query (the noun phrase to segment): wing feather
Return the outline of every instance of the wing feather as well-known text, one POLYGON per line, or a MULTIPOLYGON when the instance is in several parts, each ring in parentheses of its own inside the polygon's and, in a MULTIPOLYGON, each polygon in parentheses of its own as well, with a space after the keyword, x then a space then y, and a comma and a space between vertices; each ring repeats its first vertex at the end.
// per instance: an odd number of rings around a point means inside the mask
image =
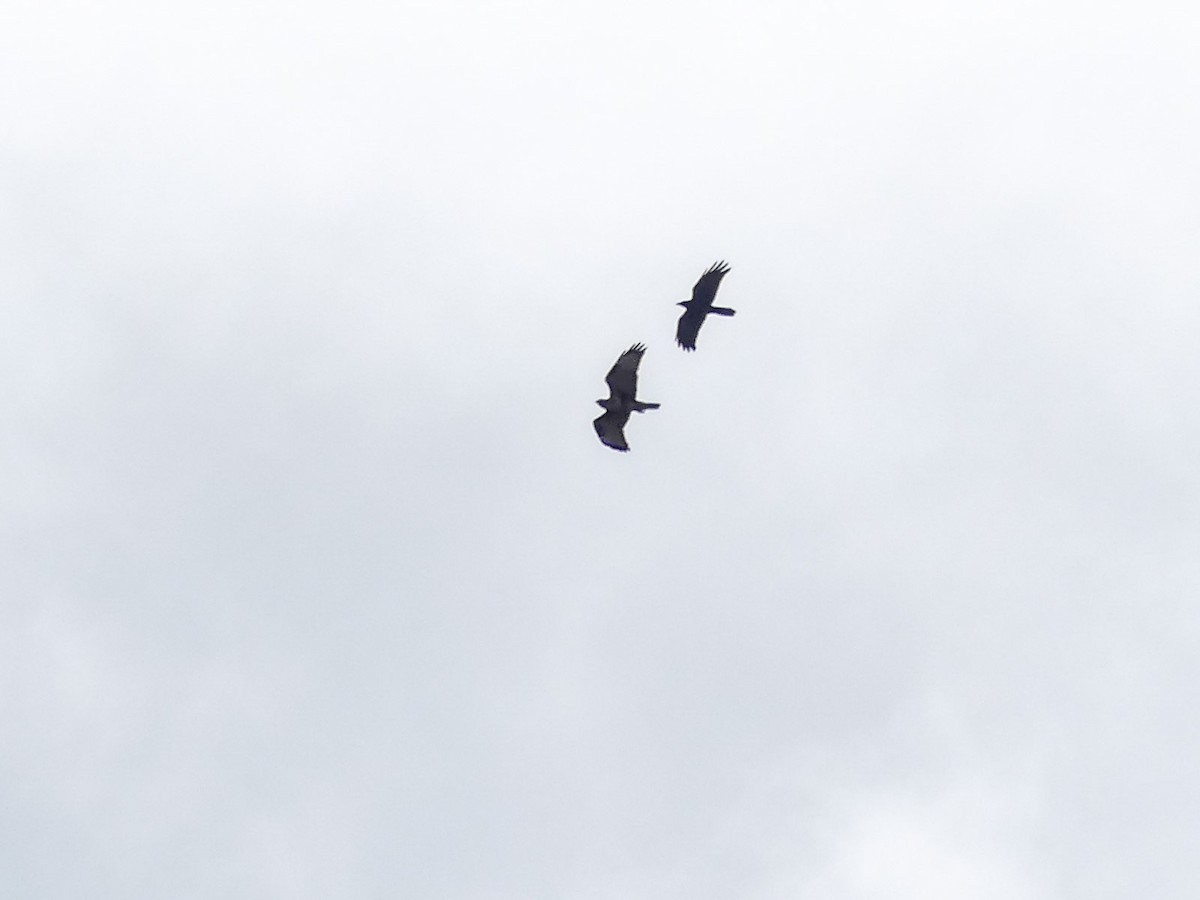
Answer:
POLYGON ((637 370, 642 356, 647 349, 644 345, 637 343, 621 355, 606 377, 606 381, 613 396, 626 401, 636 398, 637 370))
POLYGON ((722 279, 731 269, 725 261, 720 261, 713 264, 709 269, 704 272, 693 288, 691 302, 702 304, 706 307, 712 304, 722 279))
POLYGON ((625 453, 630 449, 625 439, 623 428, 629 418, 628 411, 623 414, 609 411, 596 418, 593 423, 597 434, 601 442, 611 448, 625 453))
POLYGON ((694 351, 696 347, 696 340, 701 326, 706 316, 703 312, 694 312, 688 308, 680 317, 677 327, 676 341, 685 351, 694 351))

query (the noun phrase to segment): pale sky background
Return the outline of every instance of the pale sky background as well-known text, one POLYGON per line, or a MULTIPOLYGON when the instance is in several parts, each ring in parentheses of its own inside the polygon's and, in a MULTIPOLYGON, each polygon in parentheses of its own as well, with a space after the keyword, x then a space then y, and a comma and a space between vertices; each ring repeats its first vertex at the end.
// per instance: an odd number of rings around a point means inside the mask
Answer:
POLYGON ((0 890, 12 898, 410 898, 428 900, 1196 900, 1200 884, 1200 14, 1181 2, 758 2, 98 3, 9 0, 0 42, 0 890), (640 393, 663 407, 629 423, 630 455, 602 448, 591 429, 607 368, 634 341, 646 342, 640 393), (718 299, 739 315, 707 323, 695 355, 673 347, 677 302, 716 258, 732 263, 718 299))

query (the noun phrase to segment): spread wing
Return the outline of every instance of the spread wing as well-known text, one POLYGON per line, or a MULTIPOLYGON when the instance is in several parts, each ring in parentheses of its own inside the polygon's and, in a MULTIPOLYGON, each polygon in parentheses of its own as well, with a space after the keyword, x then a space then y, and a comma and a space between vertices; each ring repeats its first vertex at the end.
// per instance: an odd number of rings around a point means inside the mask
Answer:
POLYGON ((725 261, 716 262, 702 275, 693 288, 691 302, 701 304, 705 307, 710 306, 714 299, 723 276, 731 269, 725 261))
POLYGON ((623 428, 629 418, 629 412, 620 413, 609 411, 595 419, 593 423, 598 436, 601 442, 609 447, 622 452, 628 451, 629 447, 624 437, 623 428))
POLYGON ((644 345, 637 343, 621 355, 606 377, 606 381, 613 396, 626 400, 633 400, 636 396, 637 368, 646 349, 644 345))
POLYGON ((685 310, 678 322, 676 337, 677 342, 685 351, 694 351, 696 347, 696 338, 705 318, 705 311, 694 311, 690 308, 685 310))

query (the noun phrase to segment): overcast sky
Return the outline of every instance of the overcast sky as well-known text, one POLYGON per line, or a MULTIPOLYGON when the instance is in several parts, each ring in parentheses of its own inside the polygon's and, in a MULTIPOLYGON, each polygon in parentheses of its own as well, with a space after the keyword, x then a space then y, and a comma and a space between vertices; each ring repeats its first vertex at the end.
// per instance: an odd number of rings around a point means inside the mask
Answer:
POLYGON ((419 900, 1191 900, 1200 895, 1200 411, 1200 17, 1178 2, 685 2, 99 3, 17 0, 5 8, 0 60, 0 893, 19 898, 413 898, 419 900), (663 406, 629 423, 629 455, 600 446, 591 427, 608 367, 634 341, 646 342, 639 394, 663 406), (715 259, 731 262, 718 299, 739 315, 707 322, 694 355, 672 345, 677 302, 715 259))

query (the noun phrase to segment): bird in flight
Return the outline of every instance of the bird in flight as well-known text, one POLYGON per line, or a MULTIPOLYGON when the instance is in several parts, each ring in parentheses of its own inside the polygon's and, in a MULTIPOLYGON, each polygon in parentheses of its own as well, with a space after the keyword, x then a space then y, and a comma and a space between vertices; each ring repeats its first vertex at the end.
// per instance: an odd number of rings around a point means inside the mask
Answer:
POLYGON ((694 351, 696 347, 696 339, 700 328, 709 313, 725 316, 735 316, 735 309, 713 306, 712 304, 721 281, 730 268, 726 262, 722 261, 713 264, 700 278, 693 288, 691 300, 676 303, 686 309, 678 321, 676 341, 686 351, 694 351))
POLYGON ((642 412, 646 410, 659 408, 660 404, 636 400, 637 369, 646 347, 638 342, 622 354, 606 376, 606 381, 610 390, 610 397, 595 401, 606 411, 593 422, 600 441, 608 447, 624 452, 630 449, 625 439, 623 430, 632 412, 642 412))

